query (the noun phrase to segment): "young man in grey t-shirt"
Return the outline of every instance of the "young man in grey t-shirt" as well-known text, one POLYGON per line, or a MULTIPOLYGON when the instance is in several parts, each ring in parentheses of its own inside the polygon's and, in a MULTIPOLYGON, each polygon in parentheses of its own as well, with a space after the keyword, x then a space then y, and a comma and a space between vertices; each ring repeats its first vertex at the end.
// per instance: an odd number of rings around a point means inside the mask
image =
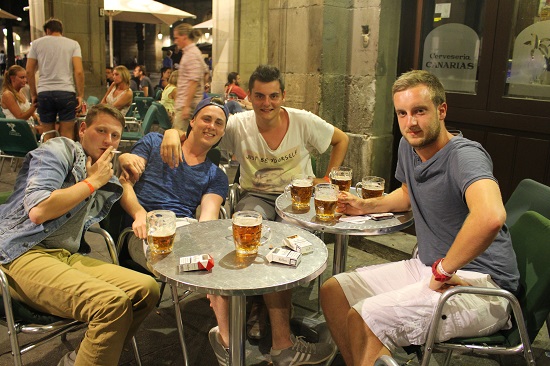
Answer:
MULTIPOLYGON (((392 92, 395 109, 403 138, 400 142, 396 178, 402 182, 402 186, 384 197, 365 200, 343 192, 339 198, 339 211, 349 215, 413 210, 417 232, 419 258, 399 262, 361 268, 353 272, 336 275, 324 284, 321 293, 321 301, 325 316, 333 337, 348 365, 359 364, 372 365, 379 356, 390 353, 397 347, 425 343, 433 312, 442 291, 454 285, 467 286, 501 287, 511 291, 517 291, 519 274, 509 234, 504 225, 506 215, 499 188, 492 172, 492 162, 487 152, 478 144, 448 131, 445 126, 447 107, 443 86, 435 76, 425 71, 412 71, 402 75, 394 84, 392 92)), ((507 301, 473 295, 455 296, 446 304, 446 319, 439 330, 436 341, 443 341, 456 337, 489 335, 504 327, 508 323, 507 301)))

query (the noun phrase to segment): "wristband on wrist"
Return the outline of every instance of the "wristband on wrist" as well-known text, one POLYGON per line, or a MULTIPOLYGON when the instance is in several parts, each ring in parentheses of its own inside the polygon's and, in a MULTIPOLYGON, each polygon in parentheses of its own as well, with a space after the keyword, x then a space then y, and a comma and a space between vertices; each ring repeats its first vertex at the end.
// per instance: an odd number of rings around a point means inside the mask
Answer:
POLYGON ((323 178, 326 182, 330 183, 331 182, 329 176, 324 176, 323 178))
POLYGON ((91 183, 86 179, 82 180, 82 182, 86 184, 88 187, 90 191, 90 194, 94 194, 92 193, 96 190, 95 189, 91 183))
POLYGON ((442 258, 435 261, 432 266, 432 274, 434 275, 434 279, 439 282, 445 282, 451 279, 453 274, 447 273, 449 272, 444 271, 441 264, 444 258, 442 258))

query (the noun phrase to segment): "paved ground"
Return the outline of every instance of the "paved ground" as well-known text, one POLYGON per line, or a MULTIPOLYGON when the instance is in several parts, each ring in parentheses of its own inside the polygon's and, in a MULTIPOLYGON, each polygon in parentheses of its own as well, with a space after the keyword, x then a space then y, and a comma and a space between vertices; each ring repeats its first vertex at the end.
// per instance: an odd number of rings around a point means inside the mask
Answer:
MULTIPOLYGON (((138 333, 137 338, 144 366, 171 365, 183 365, 183 359, 177 336, 173 308, 170 300, 169 291, 165 291, 162 302, 156 312, 149 315, 138 333)), ((209 329, 215 326, 215 320, 206 298, 202 295, 194 294, 189 297, 180 305, 184 319, 185 339, 190 354, 189 365, 216 366, 217 362, 209 345, 207 336, 209 329)), ((402 233, 395 234, 371 238, 352 238, 348 256, 348 270, 363 265, 376 264, 408 258, 416 238, 402 233)), ((83 335, 84 330, 68 335, 68 343, 64 344, 58 339, 42 346, 22 357, 25 365, 40 366, 56 365, 62 355, 75 347, 83 335)), ((293 298, 294 306, 294 325, 299 325, 299 320, 306 317, 312 321, 322 321, 322 317, 317 311, 317 281, 295 289, 293 298)), ((454 355, 452 365, 524 365, 523 358, 515 356, 502 359, 464 355, 454 355)), ((258 342, 247 342, 247 365, 269 365, 269 353, 270 341, 268 337, 258 342)), ((543 328, 534 343, 537 365, 550 366, 550 360, 545 354, 545 350, 550 350, 550 343, 546 327, 543 328)), ((6 162, 0 175, 0 192, 12 189, 15 175, 6 162)), ((0 332, 0 366, 12 364, 9 352, 9 342, 5 331, 0 332)), ((87 239, 93 244, 94 250, 93 255, 102 258, 107 258, 102 243, 96 234, 88 234, 87 239)), ((395 356, 400 364, 417 365, 416 359, 400 350, 395 356)), ((119 365, 136 365, 130 349, 124 351, 119 365)), ((441 365, 443 358, 443 354, 436 354, 429 365, 441 365)), ((331 256, 333 249, 333 238, 328 234, 325 239, 331 256)), ((323 282, 331 275, 331 264, 322 275, 323 282)), ((328 338, 328 334, 321 325, 318 330, 322 339, 328 338)), ((330 365, 337 366, 344 364, 338 356, 330 365)))

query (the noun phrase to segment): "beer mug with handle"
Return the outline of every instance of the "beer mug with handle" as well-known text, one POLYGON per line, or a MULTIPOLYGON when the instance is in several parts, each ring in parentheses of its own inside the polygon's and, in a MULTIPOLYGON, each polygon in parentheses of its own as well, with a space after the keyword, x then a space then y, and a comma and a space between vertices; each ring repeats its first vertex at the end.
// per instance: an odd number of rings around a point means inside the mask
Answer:
POLYGON ((172 211, 166 210, 155 210, 147 213, 146 219, 147 241, 151 252, 157 254, 169 253, 172 251, 176 230, 176 216, 172 211))
POLYGON ((356 191, 358 195, 364 199, 373 198, 382 196, 384 192, 385 180, 382 178, 375 176, 365 176, 361 182, 356 183, 356 191))
POLYGON ((313 183, 314 177, 304 174, 298 174, 293 176, 291 182, 285 189, 285 195, 291 199, 292 203, 292 210, 299 213, 308 212, 310 208, 310 200, 312 196, 313 192, 313 183))
POLYGON ((233 215, 232 222, 233 238, 237 255, 238 256, 252 256, 258 253, 259 246, 264 244, 271 238, 271 232, 270 228, 262 224, 262 218, 261 214, 255 211, 238 211, 233 215))
POLYGON ((340 191, 344 191, 349 192, 351 186, 352 180, 352 170, 350 167, 341 166, 337 167, 333 167, 329 175, 332 184, 338 185, 340 191))

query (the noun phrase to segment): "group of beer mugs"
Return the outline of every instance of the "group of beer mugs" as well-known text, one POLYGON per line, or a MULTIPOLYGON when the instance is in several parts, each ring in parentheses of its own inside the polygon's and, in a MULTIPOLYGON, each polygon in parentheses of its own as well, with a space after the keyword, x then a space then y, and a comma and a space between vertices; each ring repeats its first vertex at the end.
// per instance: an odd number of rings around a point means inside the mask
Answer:
MULTIPOLYGON (((314 177, 304 174, 300 174, 293 176, 291 182, 285 190, 285 194, 291 198, 293 211, 297 213, 304 213, 310 211, 310 200, 313 195, 317 219, 324 221, 332 221, 335 217, 338 195, 340 191, 344 191, 349 192, 353 179, 352 168, 341 166, 332 168, 329 176, 331 183, 322 183, 314 186, 314 177)), ((365 176, 355 187, 358 194, 365 199, 377 197, 383 195, 385 182, 383 178, 372 176, 365 176)))

